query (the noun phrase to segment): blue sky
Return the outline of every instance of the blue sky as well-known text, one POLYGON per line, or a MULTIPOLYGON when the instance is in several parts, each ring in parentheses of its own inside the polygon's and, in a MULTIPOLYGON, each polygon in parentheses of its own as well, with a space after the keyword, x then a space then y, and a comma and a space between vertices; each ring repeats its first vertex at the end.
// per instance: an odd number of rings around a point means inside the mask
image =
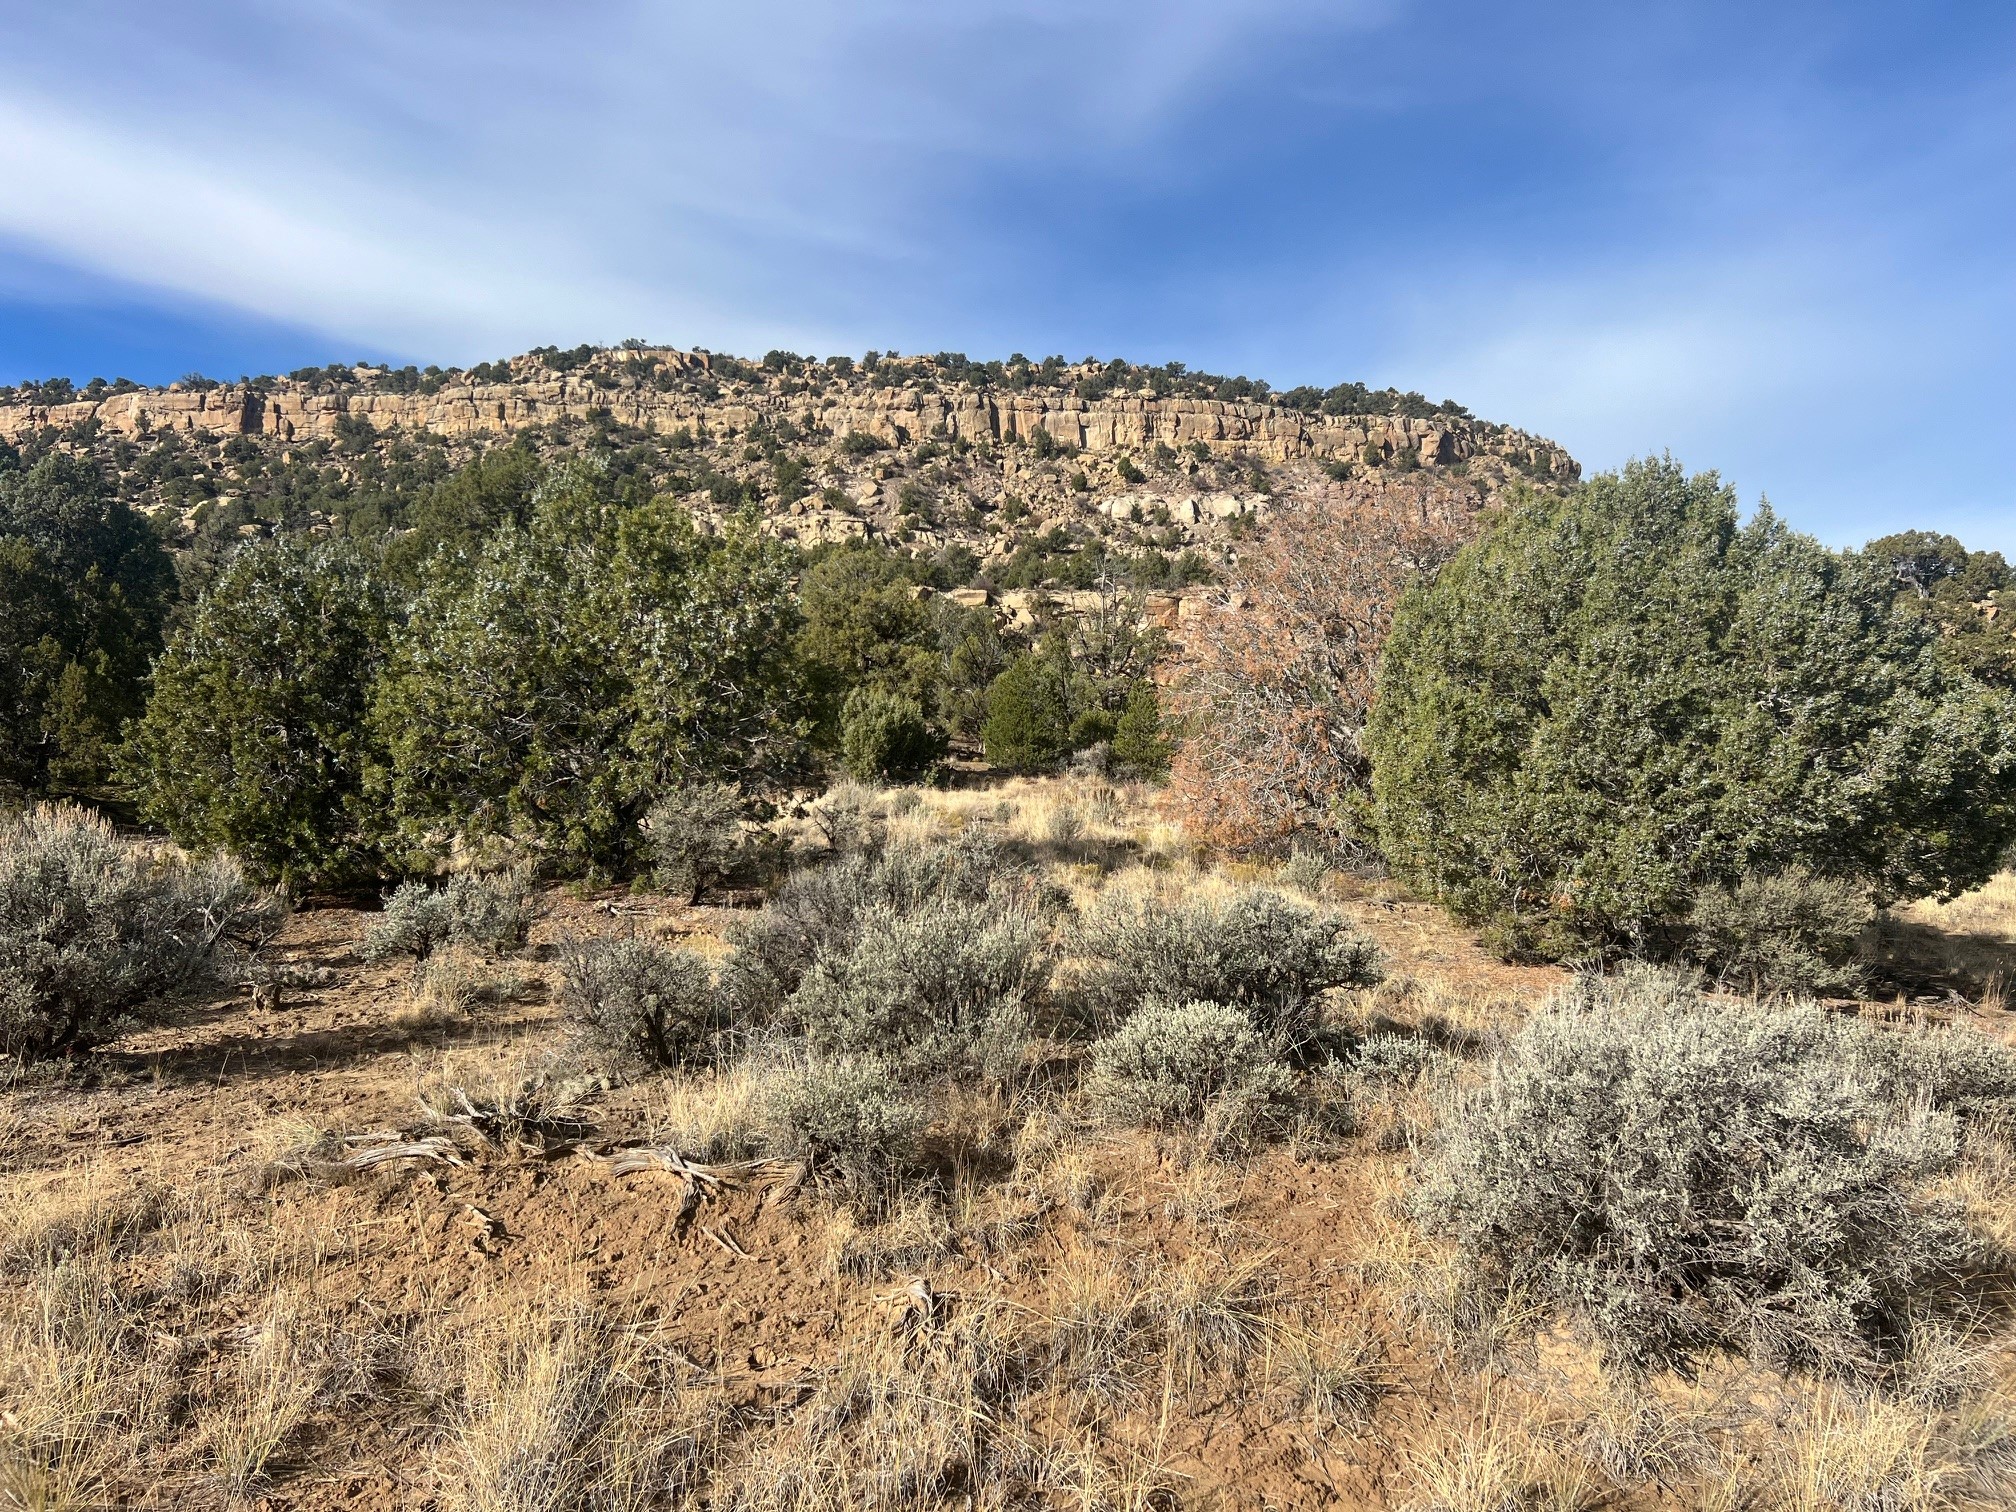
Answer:
POLYGON ((730 351, 952 350, 1169 360, 1291 384, 1352 379, 1416 389, 1559 439, 1593 468, 1659 449, 1724 476, 1835 544, 1903 527, 1939 528, 2016 554, 2016 257, 2016 5, 1983 3, 1559 4, 1315 0, 969 0, 964 4, 699 4, 201 0, 17 8, 0 33, 0 378, 254 373, 354 357, 449 364, 628 336, 730 351))

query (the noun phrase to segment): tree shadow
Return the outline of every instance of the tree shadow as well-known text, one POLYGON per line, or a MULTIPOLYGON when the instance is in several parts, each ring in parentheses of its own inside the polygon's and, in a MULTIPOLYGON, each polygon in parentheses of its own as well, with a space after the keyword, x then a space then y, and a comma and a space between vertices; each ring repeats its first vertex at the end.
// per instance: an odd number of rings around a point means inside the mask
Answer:
POLYGON ((1874 928, 1871 944, 1872 996, 1902 995, 1915 998, 1960 999, 1973 1003, 2000 997, 2006 985, 2016 981, 2016 944, 1995 935, 1955 932, 1918 922, 1886 917, 1874 928))
MULTIPOLYGON (((167 1086, 218 1085, 270 1079, 302 1073, 341 1070, 376 1058, 424 1049, 442 1049, 477 1041, 487 1044, 508 1044, 551 1027, 540 1019, 490 1017, 479 1013, 456 1017, 417 1014, 272 1033, 249 1024, 243 1030, 154 1051, 104 1047, 93 1054, 108 1081, 151 1080, 167 1086)), ((244 1012, 242 1000, 226 1000, 178 1020, 178 1027, 199 1030, 244 1012)))

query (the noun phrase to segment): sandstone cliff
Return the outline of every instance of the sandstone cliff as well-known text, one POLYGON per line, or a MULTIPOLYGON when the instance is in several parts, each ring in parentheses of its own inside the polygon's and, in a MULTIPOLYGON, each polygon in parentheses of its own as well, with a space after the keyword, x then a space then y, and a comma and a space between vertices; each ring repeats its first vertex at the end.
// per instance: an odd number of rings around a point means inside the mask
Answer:
MULTIPOLYGON (((1003 383, 936 359, 885 359, 869 370, 797 359, 767 368, 699 352, 634 347, 534 354, 460 373, 330 368, 287 378, 82 393, 52 404, 28 389, 0 395, 0 438, 20 445, 95 448, 126 474, 146 448, 194 448, 243 458, 245 440, 264 453, 311 459, 353 477, 359 455, 406 441, 463 455, 524 431, 553 444, 642 445, 745 485, 780 534, 806 541, 882 533, 924 547, 962 541, 988 557, 1056 523, 1091 525, 1122 542, 1152 537, 1159 547, 1204 542, 1282 493, 1320 489, 1349 474, 1431 470, 1485 498, 1514 476, 1568 482, 1580 469, 1552 442, 1448 409, 1416 413, 1324 413, 1316 406, 1155 391, 1169 386, 1125 365, 1024 368, 1003 383), (777 459, 788 451, 801 484, 780 487, 777 459)), ((230 499, 242 466, 219 463, 198 474, 210 491, 170 497, 191 511, 204 502, 230 499)))

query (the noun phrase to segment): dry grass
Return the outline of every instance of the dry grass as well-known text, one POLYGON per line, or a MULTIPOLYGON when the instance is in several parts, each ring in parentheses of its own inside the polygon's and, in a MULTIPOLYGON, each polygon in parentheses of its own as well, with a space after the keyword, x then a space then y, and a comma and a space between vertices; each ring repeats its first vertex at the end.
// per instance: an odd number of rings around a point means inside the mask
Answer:
POLYGON ((454 1422, 450 1455, 468 1512, 567 1512, 595 1501, 608 1505, 607 1491, 640 1478, 628 1470, 640 1456, 623 1419, 637 1406, 642 1366, 635 1344, 583 1315, 568 1301, 503 1322, 466 1350, 463 1405, 454 1422))
POLYGON ((1947 902, 1928 900, 1905 905, 1896 910, 1900 917, 1932 926, 1948 933, 1984 936, 2016 944, 2016 872, 2002 872, 1978 888, 1947 902))
MULTIPOLYGON (((2009 1319, 1986 1300, 1977 1319, 1926 1319, 1893 1376, 1860 1389, 1718 1366, 1698 1381, 1613 1382, 1521 1299, 1480 1301, 1453 1256, 1404 1216, 1410 1140, 1431 1113, 1418 1087, 1351 1083, 1339 1096, 1359 1116, 1228 1163, 1189 1140, 1096 1130, 1073 1098, 1070 1043, 1037 1047, 1055 1074, 1002 1086, 934 1086, 926 1163, 876 1218, 802 1190, 772 1207, 752 1192, 714 1200, 699 1220, 737 1239, 672 1238, 665 1181, 617 1182, 541 1130, 555 1111, 592 1120, 598 1140, 648 1142, 712 1163, 760 1152, 770 1061, 581 1087, 558 1025, 522 1032, 477 1015, 485 1044, 438 1053, 387 1050, 363 1111, 342 1071, 190 1093, 198 1117, 152 1165, 23 1156, 0 1180, 0 1509, 291 1504, 309 1511, 424 1504, 480 1512, 624 1512, 698 1503, 743 1512, 929 1508, 1409 1505, 1422 1512, 1967 1509, 2016 1505, 2009 1319), (273 1156, 328 1134, 463 1119, 463 1168, 386 1170, 342 1188, 249 1181, 273 1156), (473 1247, 463 1209, 488 1205, 511 1224, 494 1247, 473 1247)), ((1069 779, 873 797, 896 833, 992 827, 1082 904, 1106 889, 1222 892, 1256 880, 1351 908, 1336 878, 1269 864, 1211 867, 1135 791, 1069 779)), ((1389 982, 1334 1003, 1333 1019, 1442 1046, 1462 1076, 1529 1010, 1508 977, 1435 964, 1450 937, 1430 936, 1389 982)), ((1947 1184, 1996 1243, 2016 1243, 2016 1159, 2005 1131, 1984 1123, 1947 1184)), ((1938 913, 1942 927, 2016 942, 2016 877, 1938 913)), ((468 1023, 487 964, 447 958, 411 1011, 468 1023)), ((65 1092, 64 1117, 88 1130, 121 1092, 65 1092)), ((0 1130, 35 1129, 20 1091, 0 1094, 0 1130)), ((404 978, 379 974, 387 1021, 407 1010, 404 978)))

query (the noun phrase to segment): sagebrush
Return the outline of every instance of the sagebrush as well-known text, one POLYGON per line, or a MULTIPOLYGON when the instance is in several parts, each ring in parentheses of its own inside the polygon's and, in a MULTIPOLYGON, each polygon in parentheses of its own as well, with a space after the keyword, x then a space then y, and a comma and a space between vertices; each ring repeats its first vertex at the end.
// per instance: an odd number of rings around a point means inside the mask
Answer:
POLYGON ((1936 1305, 1973 1246, 1956 1205, 1927 1194, 1926 1184, 1952 1167, 1959 1149, 1955 1117, 1898 1094, 1907 1085, 1860 1074, 1878 1030, 1804 1006, 1777 1008, 1703 997, 1690 979, 1640 970, 1618 979, 1587 979, 1561 992, 1512 1039, 1482 1085, 1444 1094, 1439 1128, 1414 1199, 1429 1227, 1454 1239, 1476 1285, 1489 1295, 1523 1294, 1552 1303, 1587 1328, 1613 1360, 1632 1370, 1687 1365, 1710 1351, 1738 1351, 1781 1366, 1866 1367, 1907 1332, 1906 1319, 1936 1305))
POLYGON ((662 889, 696 903, 707 889, 730 877, 746 850, 743 826, 744 804, 741 793, 733 784, 715 782, 683 785, 670 790, 653 805, 644 822, 650 848, 653 882, 662 889))
POLYGON ((1095 1046, 1087 1088, 1095 1109, 1116 1122, 1157 1127, 1202 1123, 1212 1117, 1222 1133, 1246 1133, 1285 1111, 1293 1099, 1294 1077, 1281 1061, 1279 1047, 1256 1029, 1246 1012, 1217 1002, 1155 1003, 1141 1009, 1095 1046))
POLYGON ((367 929, 362 948, 366 959, 377 960, 406 953, 421 961, 449 942, 474 946, 501 953, 523 947, 542 906, 535 881, 528 869, 490 874, 458 874, 438 889, 419 882, 402 883, 387 897, 382 913, 367 929))
POLYGON ((633 938, 569 940, 562 948, 562 1007, 601 1047, 665 1069, 709 1058, 724 1024, 723 1005, 710 965, 694 952, 665 945, 650 938, 633 938))
POLYGON ((234 862, 220 857, 194 863, 177 852, 121 839, 103 817, 73 806, 55 804, 0 818, 0 1052, 26 1058, 78 1051, 103 1042, 131 1026, 157 1019, 171 1000, 214 984, 236 957, 270 937, 283 912, 275 895, 251 888, 234 862))
POLYGON ((1320 994, 1331 988, 1375 984, 1381 976, 1376 948, 1336 915, 1312 908, 1268 889, 1247 888, 1224 899, 1108 896, 1088 914, 1079 931, 1082 951, 1092 957, 1083 998, 1096 1015, 1123 1015, 1148 1002, 1215 1001, 1244 1009, 1262 1031, 1300 1037, 1315 1024, 1320 994))

